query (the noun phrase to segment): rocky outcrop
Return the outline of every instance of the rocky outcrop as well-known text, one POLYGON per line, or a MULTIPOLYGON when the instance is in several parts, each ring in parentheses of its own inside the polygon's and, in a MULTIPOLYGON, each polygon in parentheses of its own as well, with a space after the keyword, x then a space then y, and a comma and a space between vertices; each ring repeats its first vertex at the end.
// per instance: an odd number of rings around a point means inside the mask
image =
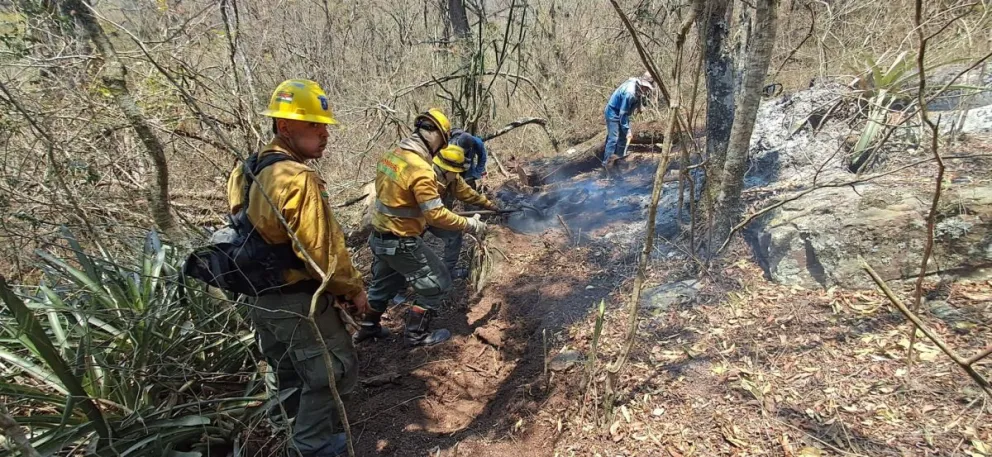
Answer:
MULTIPOLYGON (((926 236, 926 219, 932 199, 934 165, 925 163, 905 171, 852 186, 822 188, 773 210, 747 227, 745 235, 768 276, 776 282, 811 287, 873 287, 869 277, 861 270, 858 256, 863 256, 886 279, 912 278, 919 273, 926 236)), ((846 167, 845 141, 851 134, 850 113, 835 117, 818 117, 816 113, 830 111, 840 98, 850 97, 849 89, 838 85, 816 88, 768 101, 761 107, 751 143, 752 168, 746 179, 758 208, 817 184, 847 182, 857 177, 846 167)), ((992 276, 992 187, 987 162, 949 161, 944 195, 941 200, 933 255, 928 265, 929 272, 982 277, 992 276)), ((879 173, 926 158, 920 147, 894 139, 886 162, 868 173, 879 173)), ((992 130, 991 108, 970 106, 970 112, 944 111, 945 119, 966 114, 963 132, 976 134, 992 130)))
MULTIPOLYGON (((775 282, 813 287, 839 286, 853 288, 870 287, 870 280, 860 267, 859 256, 866 258, 885 279, 913 278, 919 271, 926 236, 925 219, 930 206, 926 196, 906 192, 906 188, 872 185, 861 186, 825 189, 810 197, 786 204, 759 222, 749 237, 761 264, 775 282)), ((985 269, 992 266, 992 186, 952 188, 945 194, 937 224, 934 252, 928 267, 928 271, 963 275, 985 275, 985 269)))

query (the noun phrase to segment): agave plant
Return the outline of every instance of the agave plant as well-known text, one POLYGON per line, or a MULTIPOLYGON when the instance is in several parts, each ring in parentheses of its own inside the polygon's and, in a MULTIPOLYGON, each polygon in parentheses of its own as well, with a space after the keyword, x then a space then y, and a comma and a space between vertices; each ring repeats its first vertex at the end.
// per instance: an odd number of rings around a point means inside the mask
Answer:
MULTIPOLYGON (((891 114, 898 113, 904 114, 917 110, 919 89, 917 66, 914 58, 910 58, 908 51, 903 51, 885 68, 877 61, 870 57, 865 58, 866 71, 859 72, 864 76, 859 80, 859 87, 856 94, 860 101, 867 109, 867 121, 851 151, 849 158, 850 170, 861 173, 877 157, 876 152, 894 125, 890 125, 888 121, 891 114)), ((925 70, 930 73, 939 68, 959 62, 958 60, 928 64, 925 70)), ((956 90, 977 89, 966 85, 954 85, 946 89, 956 90)))
POLYGON ((251 354, 253 337, 239 309, 201 290, 183 285, 175 249, 162 244, 155 232, 149 234, 137 262, 119 264, 104 253, 99 258, 85 254, 77 241, 67 234, 68 247, 75 253, 73 263, 48 252, 39 253, 49 272, 38 287, 20 287, 17 293, 0 278, 0 296, 7 309, 0 309, 0 395, 15 401, 9 405, 20 424, 29 428, 32 443, 43 455, 74 450, 96 455, 199 455, 211 445, 232 440, 245 425, 262 416, 267 407, 251 354))
POLYGON ((863 169, 879 145, 879 140, 883 138, 889 114, 899 107, 904 107, 912 103, 912 95, 908 90, 909 83, 916 77, 914 62, 906 59, 908 52, 903 52, 897 56, 888 67, 883 67, 874 59, 870 57, 865 58, 867 69, 857 96, 867 105, 867 122, 851 151, 849 164, 852 171, 859 171, 863 169))

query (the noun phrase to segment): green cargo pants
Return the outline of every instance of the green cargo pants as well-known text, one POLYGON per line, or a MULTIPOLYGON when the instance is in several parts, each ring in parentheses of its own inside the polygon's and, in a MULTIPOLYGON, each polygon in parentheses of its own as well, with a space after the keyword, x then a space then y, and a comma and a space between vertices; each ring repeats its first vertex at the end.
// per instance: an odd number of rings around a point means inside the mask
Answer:
POLYGON ((390 235, 383 235, 374 230, 368 241, 373 254, 372 279, 368 292, 369 305, 376 311, 385 312, 389 302, 397 293, 402 292, 408 283, 412 285, 417 295, 415 302, 422 307, 436 310, 451 287, 452 283, 449 272, 437 255, 425 245, 420 237, 397 237, 390 235))
POLYGON ((332 396, 322 346, 317 338, 322 338, 332 356, 334 377, 339 394, 345 395, 355 387, 358 377, 357 355, 351 338, 329 296, 322 297, 318 303, 315 318, 320 335, 315 334, 307 319, 312 295, 307 293, 281 294, 276 293, 257 297, 249 315, 255 326, 260 347, 280 379, 280 389, 291 387, 284 384, 294 381, 289 373, 286 360, 295 373, 300 387, 299 408, 293 428, 293 444, 303 456, 334 456, 344 447, 343 429, 332 396))

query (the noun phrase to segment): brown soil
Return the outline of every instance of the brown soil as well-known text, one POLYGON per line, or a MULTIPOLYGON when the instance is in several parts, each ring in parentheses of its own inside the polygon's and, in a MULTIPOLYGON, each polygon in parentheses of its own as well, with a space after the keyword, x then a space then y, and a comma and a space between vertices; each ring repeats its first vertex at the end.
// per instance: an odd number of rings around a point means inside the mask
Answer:
MULTIPOLYGON (((585 318, 589 306, 608 296, 618 279, 614 261, 596 247, 571 247, 555 229, 536 236, 520 235, 499 227, 487 241, 505 254, 494 253, 497 263, 488 287, 480 294, 469 293, 471 286, 462 281, 456 282, 456 290, 434 325, 450 329, 454 335, 451 341, 433 348, 407 349, 399 336, 386 341, 360 345, 363 378, 399 375, 394 381, 376 386, 365 382, 349 402, 358 455, 387 455, 406 456, 443 455, 506 456, 553 456, 554 430, 535 421, 536 412, 555 404, 563 404, 566 396, 548 389, 543 352, 562 345, 564 328, 585 318)), ((385 321, 395 334, 402 334, 403 304, 390 310, 385 321)))

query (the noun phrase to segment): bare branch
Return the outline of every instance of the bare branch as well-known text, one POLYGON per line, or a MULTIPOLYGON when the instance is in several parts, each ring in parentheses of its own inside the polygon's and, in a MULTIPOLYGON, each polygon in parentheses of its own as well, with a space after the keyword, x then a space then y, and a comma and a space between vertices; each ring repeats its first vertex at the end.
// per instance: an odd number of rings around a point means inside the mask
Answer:
POLYGON ((24 432, 14 418, 10 416, 6 406, 0 403, 0 428, 5 436, 19 448, 23 457, 42 457, 34 448, 24 432))
MULTIPOLYGON (((922 0, 915 0, 915 18, 916 31, 919 38, 919 49, 916 60, 919 79, 918 100, 921 118, 931 131, 930 151, 937 164, 937 171, 935 179, 935 188, 929 212, 926 221, 926 239, 919 274, 916 281, 913 302, 913 311, 918 313, 923 293, 922 289, 934 243, 934 234, 939 203, 941 198, 945 166, 939 151, 939 137, 938 126, 930 119, 926 100, 924 98, 926 86, 926 69, 924 64, 929 36, 925 38, 923 34, 922 19, 923 9, 922 0)), ((911 330, 910 344, 907 350, 907 365, 911 370, 913 359, 913 346, 916 336, 915 330, 911 330)))
POLYGON ((992 387, 987 380, 974 370, 970 360, 965 360, 948 346, 922 322, 922 320, 901 301, 892 291, 886 283, 864 259, 858 256, 862 263, 862 267, 895 307, 912 323, 914 331, 918 329, 943 352, 968 374, 983 390, 990 397, 992 397, 992 387))

